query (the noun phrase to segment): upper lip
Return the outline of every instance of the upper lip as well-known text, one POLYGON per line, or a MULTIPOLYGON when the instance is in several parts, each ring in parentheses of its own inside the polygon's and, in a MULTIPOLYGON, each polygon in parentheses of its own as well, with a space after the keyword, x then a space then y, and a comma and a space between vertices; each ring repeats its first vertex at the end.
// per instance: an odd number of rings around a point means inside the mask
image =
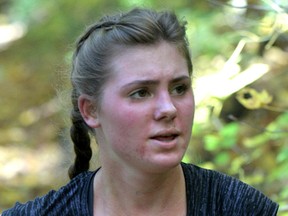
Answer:
POLYGON ((176 136, 180 135, 180 131, 176 129, 164 129, 166 130, 162 130, 158 131, 151 136, 150 138, 161 137, 176 136))

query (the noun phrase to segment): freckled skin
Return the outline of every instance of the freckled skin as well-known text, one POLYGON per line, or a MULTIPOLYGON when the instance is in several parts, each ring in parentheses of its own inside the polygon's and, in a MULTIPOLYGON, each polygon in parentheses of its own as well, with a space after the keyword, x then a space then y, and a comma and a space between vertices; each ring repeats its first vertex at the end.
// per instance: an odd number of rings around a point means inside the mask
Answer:
POLYGON ((191 134, 191 130, 194 114, 194 98, 190 83, 186 60, 178 51, 175 46, 162 42, 157 45, 124 49, 120 56, 115 56, 112 67, 112 75, 105 86, 101 103, 97 116, 100 124, 96 129, 97 138, 100 150, 101 162, 107 166, 117 163, 119 167, 130 167, 134 169, 140 169, 148 171, 157 171, 176 166, 181 160, 187 148, 191 134), (164 132, 169 130, 177 131, 177 138, 168 142, 161 142, 156 139, 150 138, 160 131, 164 132), (186 91, 182 90, 182 86, 188 86, 186 91))

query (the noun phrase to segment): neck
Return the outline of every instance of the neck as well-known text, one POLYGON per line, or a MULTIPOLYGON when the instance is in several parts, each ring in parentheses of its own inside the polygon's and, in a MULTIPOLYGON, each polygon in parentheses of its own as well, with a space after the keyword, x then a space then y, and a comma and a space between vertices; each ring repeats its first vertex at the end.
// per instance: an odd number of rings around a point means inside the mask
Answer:
POLYGON ((99 211, 99 215, 160 215, 181 215, 182 211, 184 216, 186 212, 185 180, 182 169, 180 165, 164 173, 158 174, 150 174, 138 172, 133 172, 121 169, 113 170, 106 169, 106 167, 102 167, 94 178, 94 214, 99 211))

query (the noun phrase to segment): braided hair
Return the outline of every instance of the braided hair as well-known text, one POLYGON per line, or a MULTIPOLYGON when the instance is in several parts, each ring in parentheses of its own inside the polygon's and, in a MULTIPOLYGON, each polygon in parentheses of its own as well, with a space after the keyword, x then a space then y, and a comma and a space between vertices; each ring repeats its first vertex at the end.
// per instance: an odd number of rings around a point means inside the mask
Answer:
POLYGON ((186 60, 190 76, 192 72, 192 64, 185 31, 186 22, 179 21, 174 13, 169 11, 157 12, 152 10, 136 8, 126 13, 103 17, 95 24, 90 26, 83 35, 79 38, 73 57, 71 77, 72 88, 72 96, 71 94, 73 108, 71 114, 72 125, 70 131, 70 135, 73 142, 76 155, 74 164, 69 169, 69 176, 71 180, 80 173, 89 169, 89 162, 92 156, 92 151, 90 145, 90 138, 89 133, 95 135, 95 131, 86 124, 78 108, 78 99, 81 94, 87 95, 93 99, 97 105, 97 107, 101 107, 101 98, 104 86, 110 74, 113 58, 120 54, 128 47, 140 45, 154 45, 162 41, 174 44, 186 60))

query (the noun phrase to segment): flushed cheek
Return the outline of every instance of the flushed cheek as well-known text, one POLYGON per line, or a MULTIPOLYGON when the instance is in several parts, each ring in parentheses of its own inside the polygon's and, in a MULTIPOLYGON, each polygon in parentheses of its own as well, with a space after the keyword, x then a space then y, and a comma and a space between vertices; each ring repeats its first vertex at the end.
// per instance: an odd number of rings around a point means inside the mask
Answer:
POLYGON ((194 116, 194 101, 192 99, 190 100, 185 101, 187 102, 177 103, 176 106, 178 112, 178 116, 183 119, 181 120, 186 120, 186 122, 191 122, 193 120, 194 116))
POLYGON ((108 112, 107 116, 106 121, 108 120, 107 129, 103 123, 104 130, 110 130, 106 133, 112 145, 117 145, 113 147, 115 147, 120 151, 124 151, 128 153, 132 151, 136 151, 140 154, 144 155, 145 149, 144 144, 142 144, 145 140, 148 124, 145 113, 141 112, 141 110, 136 108, 131 109, 130 107, 124 106, 118 106, 118 112, 108 112))
POLYGON ((190 139, 191 132, 193 123, 194 115, 194 103, 191 102, 186 104, 182 104, 182 109, 178 109, 179 123, 180 124, 182 129, 184 133, 188 137, 185 139, 190 139))

